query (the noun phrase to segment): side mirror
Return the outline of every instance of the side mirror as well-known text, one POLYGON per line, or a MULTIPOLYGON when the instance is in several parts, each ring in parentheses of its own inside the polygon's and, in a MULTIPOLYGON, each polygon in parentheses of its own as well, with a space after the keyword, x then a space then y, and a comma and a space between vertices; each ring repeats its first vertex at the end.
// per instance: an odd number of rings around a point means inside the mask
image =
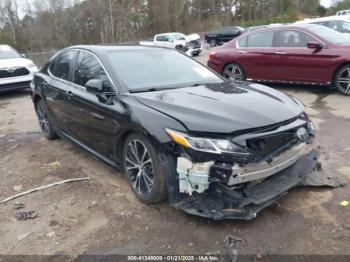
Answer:
POLYGON ((307 45, 308 48, 313 49, 319 50, 323 48, 323 45, 321 43, 317 42, 308 42, 307 45))
POLYGON ((26 58, 26 56, 23 52, 21 55, 20 53, 21 57, 26 58))
POLYGON ((85 85, 85 89, 86 87, 87 91, 94 93, 100 93, 104 91, 103 80, 99 79, 90 79, 85 85))
POLYGON ((168 42, 174 42, 174 41, 171 37, 170 39, 169 37, 168 42))

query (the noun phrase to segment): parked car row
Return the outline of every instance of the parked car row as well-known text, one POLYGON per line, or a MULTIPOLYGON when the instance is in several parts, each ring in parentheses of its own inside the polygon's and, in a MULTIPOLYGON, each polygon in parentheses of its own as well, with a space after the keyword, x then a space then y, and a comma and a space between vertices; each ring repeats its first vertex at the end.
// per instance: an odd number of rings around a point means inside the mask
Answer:
POLYGON ((174 32, 176 33, 167 33, 159 34, 155 35, 153 41, 143 41, 139 42, 140 45, 147 46, 151 46, 164 47, 168 48, 175 49, 186 54, 190 56, 198 56, 202 51, 202 45, 200 40, 200 36, 198 34, 194 34, 186 36, 185 34, 174 32))
POLYGON ((328 20, 324 19, 300 22, 291 25, 267 26, 246 32, 223 46, 217 48, 210 53, 208 63, 209 67, 226 78, 236 80, 247 80, 259 82, 268 82, 335 86, 342 93, 350 96, 350 35, 344 32, 349 23, 345 20, 332 18, 328 20), (339 32, 319 24, 324 23, 329 20, 329 25, 333 22, 342 22, 342 28, 344 29, 339 32))

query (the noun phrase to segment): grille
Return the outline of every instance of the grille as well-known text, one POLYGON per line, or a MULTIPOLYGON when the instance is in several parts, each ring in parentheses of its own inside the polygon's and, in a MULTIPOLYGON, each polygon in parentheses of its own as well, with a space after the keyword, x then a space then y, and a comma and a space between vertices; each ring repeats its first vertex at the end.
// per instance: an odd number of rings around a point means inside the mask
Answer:
POLYGON ((249 149, 253 151, 256 156, 260 158, 263 157, 269 156, 271 154, 283 151, 284 147, 286 146, 297 142, 298 140, 295 135, 295 132, 290 132, 286 133, 282 133, 264 137, 260 137, 247 140, 247 145, 249 149))
POLYGON ((191 44, 193 48, 200 48, 201 46, 201 42, 198 40, 195 40, 191 41, 191 44))
POLYGON ((24 67, 21 67, 17 68, 13 68, 13 70, 7 69, 0 69, 0 78, 8 78, 22 76, 28 75, 30 74, 29 70, 24 67))

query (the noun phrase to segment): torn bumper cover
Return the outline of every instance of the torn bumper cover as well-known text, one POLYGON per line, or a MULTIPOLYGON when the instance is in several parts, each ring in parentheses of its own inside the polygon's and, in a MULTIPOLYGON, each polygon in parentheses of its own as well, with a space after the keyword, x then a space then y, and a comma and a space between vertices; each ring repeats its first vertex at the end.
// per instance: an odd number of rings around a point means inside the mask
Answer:
POLYGON ((317 164, 318 153, 316 149, 298 159, 296 163, 289 167, 271 176, 260 183, 252 183, 239 192, 227 187, 222 184, 218 183, 213 184, 207 191, 201 194, 193 194, 175 205, 175 207, 181 209, 190 214, 196 215, 213 219, 236 219, 249 220, 255 218, 258 212, 277 201, 281 197, 286 194, 288 190, 299 185, 304 185, 305 178, 314 170, 317 164))

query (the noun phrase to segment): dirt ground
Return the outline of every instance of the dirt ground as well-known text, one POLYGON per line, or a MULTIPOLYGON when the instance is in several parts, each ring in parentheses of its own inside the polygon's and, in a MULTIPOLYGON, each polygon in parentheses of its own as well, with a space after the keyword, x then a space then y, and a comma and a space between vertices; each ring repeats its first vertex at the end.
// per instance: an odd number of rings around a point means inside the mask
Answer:
MULTIPOLYGON (((225 236, 232 234, 244 240, 239 246, 239 254, 259 255, 350 255, 350 207, 341 207, 340 202, 344 200, 350 201, 350 185, 333 190, 327 189, 305 188, 293 190, 276 204, 261 212, 256 219, 248 222, 240 221, 212 221, 188 215, 172 208, 165 203, 147 206, 139 202, 132 192, 126 180, 112 168, 63 140, 47 141, 41 136, 31 100, 28 92, 15 92, 0 95, 0 199, 39 186, 66 179, 80 177, 90 177, 90 180, 56 186, 0 205, 0 254, 5 255, 32 254, 39 255, 66 254, 70 255, 85 254, 218 254, 225 255, 224 240, 225 236), (14 205, 17 201, 26 205, 25 211, 36 211, 39 216, 34 219, 20 222, 16 220, 14 205)), ((307 111, 319 128, 316 146, 320 147, 323 170, 330 173, 338 172, 350 178, 350 99, 326 88, 285 86, 277 88, 300 99, 307 106, 307 111)), ((201 61, 205 61, 207 55, 201 55, 201 61)))

